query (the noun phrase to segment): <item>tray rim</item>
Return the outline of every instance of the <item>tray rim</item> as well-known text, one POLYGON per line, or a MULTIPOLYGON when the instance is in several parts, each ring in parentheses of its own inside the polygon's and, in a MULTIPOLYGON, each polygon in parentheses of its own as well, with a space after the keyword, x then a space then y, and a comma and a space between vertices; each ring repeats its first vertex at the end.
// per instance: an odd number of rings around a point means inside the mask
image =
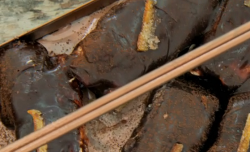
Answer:
POLYGON ((54 32, 72 22, 83 17, 91 14, 115 2, 119 0, 89 0, 89 1, 66 13, 52 19, 48 21, 43 24, 23 33, 2 43, 0 43, 0 50, 7 46, 13 42, 19 40, 35 41, 36 40, 54 32))

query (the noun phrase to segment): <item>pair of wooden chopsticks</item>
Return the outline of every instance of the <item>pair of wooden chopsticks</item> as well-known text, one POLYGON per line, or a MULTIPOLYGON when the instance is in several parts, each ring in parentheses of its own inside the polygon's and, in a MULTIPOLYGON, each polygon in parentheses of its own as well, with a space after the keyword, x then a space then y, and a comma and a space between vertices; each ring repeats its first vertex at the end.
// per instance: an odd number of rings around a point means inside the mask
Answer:
POLYGON ((42 129, 35 132, 19 140, 0 150, 0 152, 13 152, 11 151, 25 152, 33 150, 68 132, 101 115, 129 101, 146 92, 151 90, 192 69, 196 67, 210 59, 247 40, 250 39, 250 22, 247 23, 212 41, 181 57, 155 70, 148 74, 143 76, 138 79, 111 93, 68 115, 58 120, 53 123, 48 125, 42 129))

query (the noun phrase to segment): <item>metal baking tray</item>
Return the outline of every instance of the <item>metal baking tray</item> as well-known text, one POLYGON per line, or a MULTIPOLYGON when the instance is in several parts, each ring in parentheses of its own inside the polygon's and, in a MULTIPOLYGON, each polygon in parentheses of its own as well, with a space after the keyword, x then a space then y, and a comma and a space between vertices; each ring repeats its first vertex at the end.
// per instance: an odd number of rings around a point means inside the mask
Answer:
POLYGON ((0 45, 0 49, 7 45, 16 40, 20 40, 33 41, 38 39, 41 38, 46 35, 54 32, 72 22, 78 19, 91 14, 92 13, 101 9, 111 4, 118 0, 90 0, 90 1, 78 7, 67 13, 45 23, 20 35, 1 44, 0 45))

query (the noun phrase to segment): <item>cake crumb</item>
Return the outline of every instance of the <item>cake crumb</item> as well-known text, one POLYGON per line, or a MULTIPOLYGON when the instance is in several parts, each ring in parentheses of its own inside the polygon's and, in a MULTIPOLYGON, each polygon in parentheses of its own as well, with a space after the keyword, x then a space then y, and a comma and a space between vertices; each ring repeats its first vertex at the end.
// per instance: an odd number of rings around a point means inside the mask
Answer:
POLYGON ((202 72, 199 70, 191 70, 190 73, 195 76, 202 76, 202 72))
POLYGON ((163 118, 166 119, 168 118, 168 114, 167 113, 163 115, 163 118))
POLYGON ((0 122, 0 133, 1 131, 0 138, 0 149, 12 143, 16 140, 15 131, 13 130, 11 130, 5 127, 1 121, 0 122))

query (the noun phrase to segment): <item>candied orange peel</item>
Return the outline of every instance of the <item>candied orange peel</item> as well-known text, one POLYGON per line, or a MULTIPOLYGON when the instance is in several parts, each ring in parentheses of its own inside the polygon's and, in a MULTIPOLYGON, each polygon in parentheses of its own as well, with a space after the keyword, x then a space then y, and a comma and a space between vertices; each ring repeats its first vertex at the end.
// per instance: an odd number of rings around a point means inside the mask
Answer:
POLYGON ((176 143, 173 147, 172 146, 171 152, 182 152, 183 148, 183 144, 176 143))
POLYGON ((248 114, 248 115, 244 129, 242 134, 241 139, 237 152, 247 152, 249 148, 250 136, 250 114, 248 114))
POLYGON ((153 35, 155 34, 155 24, 154 26, 155 20, 155 10, 154 5, 157 3, 156 0, 146 0, 145 7, 145 9, 143 18, 142 29, 139 35, 137 43, 137 50, 140 51, 148 51, 149 49, 154 50, 156 50, 158 47, 158 43, 160 42, 157 36, 153 35))
MULTIPOLYGON (((26 111, 33 117, 34 129, 34 131, 36 131, 44 127, 45 125, 44 120, 42 116, 42 113, 38 110, 33 109, 31 110, 26 111)), ((37 151, 38 152, 47 152, 48 146, 46 145, 48 144, 44 145, 38 148, 37 151)))
MULTIPOLYGON (((80 146, 80 152, 89 152, 88 146, 89 140, 87 136, 85 131, 85 127, 84 126, 80 126, 78 129, 80 134, 80 138, 79 142, 80 146)), ((78 108, 84 107, 83 106, 83 105, 81 101, 75 99, 74 101, 73 99, 73 101, 77 107, 78 108)))
POLYGON ((250 0, 245 0, 244 3, 245 6, 250 7, 250 0))

